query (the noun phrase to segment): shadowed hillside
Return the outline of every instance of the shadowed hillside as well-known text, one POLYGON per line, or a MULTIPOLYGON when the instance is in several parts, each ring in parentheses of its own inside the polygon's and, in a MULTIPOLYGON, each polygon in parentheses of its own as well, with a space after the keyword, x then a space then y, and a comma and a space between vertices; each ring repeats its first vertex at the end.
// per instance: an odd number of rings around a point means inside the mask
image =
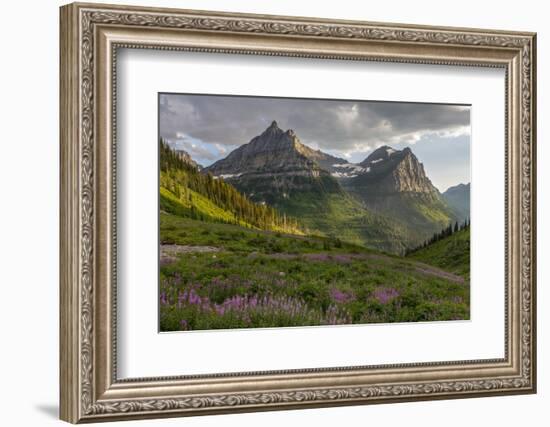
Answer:
POLYGON ((469 226, 437 241, 415 251, 409 254, 408 257, 446 270, 460 275, 469 280, 470 272, 470 229, 469 226))

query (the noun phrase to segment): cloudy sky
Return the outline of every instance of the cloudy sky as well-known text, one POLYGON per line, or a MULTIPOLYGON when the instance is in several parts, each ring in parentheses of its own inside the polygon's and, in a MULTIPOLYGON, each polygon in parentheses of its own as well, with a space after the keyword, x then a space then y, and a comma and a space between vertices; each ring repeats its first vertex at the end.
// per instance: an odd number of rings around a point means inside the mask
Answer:
POLYGON ((261 133, 275 119, 283 130, 294 129, 302 143, 353 162, 359 162, 380 145, 389 145, 399 150, 409 146, 424 165, 427 173, 434 184, 442 191, 453 185, 470 182, 470 106, 414 103, 329 100, 180 94, 159 94, 159 135, 175 146, 185 150, 199 163, 206 166, 226 156, 233 150, 261 133))

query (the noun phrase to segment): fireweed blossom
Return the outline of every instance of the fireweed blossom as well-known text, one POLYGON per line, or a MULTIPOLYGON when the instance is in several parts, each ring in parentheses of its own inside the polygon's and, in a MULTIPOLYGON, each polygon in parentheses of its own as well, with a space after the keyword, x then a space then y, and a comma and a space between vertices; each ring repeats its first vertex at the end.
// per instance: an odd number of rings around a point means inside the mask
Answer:
MULTIPOLYGON (((215 315, 219 317, 228 317, 239 320, 244 327, 252 327, 259 322, 263 325, 272 321, 276 325, 278 320, 291 325, 325 325, 348 324, 352 322, 351 316, 345 311, 331 304, 326 311, 309 308, 305 302, 298 298, 268 294, 263 296, 253 295, 237 295, 227 298, 223 302, 218 304, 213 302, 206 296, 199 295, 196 288, 190 288, 179 292, 177 296, 177 300, 172 306, 179 310, 193 309, 205 315, 215 315)), ((181 319, 180 324, 180 330, 187 330, 191 329, 187 319, 181 319)), ((161 297, 161 301, 166 301, 166 305, 170 304, 166 297, 161 297)))
POLYGON ((400 295, 398 291, 394 288, 389 288, 381 287, 374 290, 373 295, 374 299, 375 299, 381 304, 387 304, 400 295))
POLYGON ((327 310, 325 318, 320 321, 320 324, 327 325, 349 324, 352 323, 352 318, 350 314, 346 312, 339 311, 337 307, 333 305, 330 305, 327 310))
POLYGON ((211 305, 210 301, 208 297, 199 295, 194 288, 190 288, 178 293, 178 298, 177 307, 181 308, 185 306, 194 306, 202 310, 209 310, 211 305))
POLYGON ((352 301, 355 300, 355 294, 354 296, 352 292, 345 292, 340 290, 336 288, 332 288, 329 293, 332 300, 337 303, 344 304, 352 301))

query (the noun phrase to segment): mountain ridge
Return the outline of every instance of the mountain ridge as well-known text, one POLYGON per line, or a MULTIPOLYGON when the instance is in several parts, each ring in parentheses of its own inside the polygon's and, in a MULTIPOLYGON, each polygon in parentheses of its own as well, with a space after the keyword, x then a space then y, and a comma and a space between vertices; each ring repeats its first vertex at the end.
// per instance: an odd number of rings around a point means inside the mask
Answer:
POLYGON ((470 218, 470 183, 465 184, 461 183, 456 185, 449 187, 442 195, 447 202, 456 213, 460 221, 463 221, 470 218))
POLYGON ((423 165, 409 147, 399 150, 386 145, 377 148, 360 163, 351 163, 344 159, 311 148, 301 142, 294 130, 282 130, 274 120, 264 131, 205 169, 203 173, 210 173, 229 182, 253 201, 270 205, 283 212, 301 219, 308 228, 331 234, 349 233, 344 222, 351 222, 355 216, 363 218, 363 232, 357 223, 355 235, 370 235, 369 227, 375 227, 377 246, 384 237, 402 242, 387 242, 385 249, 400 251, 417 244, 457 219, 458 215, 449 205, 427 175, 423 165), (337 221, 336 227, 332 225, 331 221, 337 221))
POLYGON ((293 130, 289 129, 285 132, 279 127, 276 121, 273 121, 270 126, 259 135, 254 137, 247 143, 240 146, 234 150, 226 157, 205 168, 205 171, 210 172, 215 175, 233 175, 261 171, 268 165, 272 168, 280 168, 285 171, 290 171, 296 168, 301 168, 305 166, 315 168, 316 165, 300 151, 298 144, 302 145, 293 130), (282 157, 281 154, 287 154, 282 157))
POLYGON ((292 129, 283 131, 274 120, 270 126, 259 135, 234 150, 226 157, 205 168, 204 172, 220 177, 232 183, 254 201, 277 205, 283 199, 287 199, 293 194, 302 191, 342 192, 340 185, 332 176, 315 161, 311 159, 306 155, 313 151, 302 144, 292 129))
POLYGON ((401 241, 397 224, 392 224, 391 220, 378 217, 345 191, 339 181, 318 163, 330 164, 346 161, 303 145, 292 129, 283 131, 274 120, 267 129, 230 153, 227 157, 216 162, 202 172, 212 174, 227 181, 252 200, 258 203, 265 203, 286 214, 299 219, 303 226, 313 232, 346 239, 352 242, 395 252, 403 252, 409 243, 401 241))
POLYGON ((362 162, 358 164, 366 169, 366 172, 355 178, 354 183, 361 185, 371 185, 370 191, 387 193, 400 192, 433 193, 438 191, 427 176, 423 165, 417 158, 409 147, 407 147, 400 151, 386 145, 375 150, 362 162))

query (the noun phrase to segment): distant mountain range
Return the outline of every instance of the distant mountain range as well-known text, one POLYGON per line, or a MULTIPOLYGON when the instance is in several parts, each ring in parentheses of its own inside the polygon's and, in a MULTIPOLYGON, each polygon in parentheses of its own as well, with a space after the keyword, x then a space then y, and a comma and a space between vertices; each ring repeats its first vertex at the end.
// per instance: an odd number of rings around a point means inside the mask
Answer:
MULTIPOLYGON (((296 219, 310 232, 332 236, 391 252, 402 253, 406 248, 415 246, 450 223, 464 219, 464 215, 469 215, 469 186, 451 188, 443 196, 426 175, 423 165, 409 148, 398 150, 385 146, 378 148, 360 163, 356 164, 309 147, 302 143, 293 130, 282 130, 274 120, 270 126, 248 143, 241 145, 226 157, 203 169, 202 173, 209 173, 230 183, 254 202, 267 204, 296 219)), ((188 162, 194 161, 182 154, 181 158, 188 162)))
POLYGON ((233 151, 225 158, 204 169, 205 173, 210 173, 227 181, 255 202, 265 203, 298 220, 311 234, 321 234, 336 237, 354 243, 366 245, 393 252, 401 252, 406 247, 400 237, 403 233, 398 224, 392 224, 391 219, 380 217, 367 210, 360 202, 347 193, 336 178, 323 166, 345 161, 319 151, 315 151, 301 143, 293 130, 282 131, 275 120, 264 132, 233 151))
POLYGON ((443 197, 455 212, 458 217, 460 221, 470 218, 470 183, 466 184, 460 184, 450 187, 443 193, 443 197))

